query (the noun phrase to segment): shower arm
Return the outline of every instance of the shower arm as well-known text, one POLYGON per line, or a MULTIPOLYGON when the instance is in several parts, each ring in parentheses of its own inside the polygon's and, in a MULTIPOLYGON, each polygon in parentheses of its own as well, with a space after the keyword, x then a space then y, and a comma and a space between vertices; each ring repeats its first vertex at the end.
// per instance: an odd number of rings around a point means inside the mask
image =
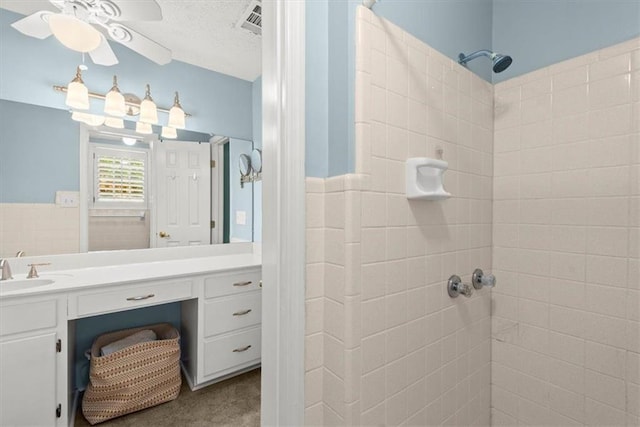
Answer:
POLYGON ((465 64, 471 60, 475 59, 481 56, 486 56, 490 58, 491 60, 496 55, 494 52, 487 50, 480 50, 465 56, 462 52, 459 55, 459 63, 461 64, 465 64))

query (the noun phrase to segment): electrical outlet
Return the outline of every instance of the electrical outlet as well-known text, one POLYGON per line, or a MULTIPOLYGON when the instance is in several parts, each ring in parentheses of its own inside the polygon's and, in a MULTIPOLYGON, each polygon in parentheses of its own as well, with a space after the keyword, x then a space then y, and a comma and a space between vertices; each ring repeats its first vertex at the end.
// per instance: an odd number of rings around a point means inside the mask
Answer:
POLYGON ((66 208, 75 207, 79 207, 79 192, 69 191, 57 191, 55 200, 56 206, 66 208))
POLYGON ((244 211, 236 211, 236 224, 239 225, 246 225, 246 212, 244 211))

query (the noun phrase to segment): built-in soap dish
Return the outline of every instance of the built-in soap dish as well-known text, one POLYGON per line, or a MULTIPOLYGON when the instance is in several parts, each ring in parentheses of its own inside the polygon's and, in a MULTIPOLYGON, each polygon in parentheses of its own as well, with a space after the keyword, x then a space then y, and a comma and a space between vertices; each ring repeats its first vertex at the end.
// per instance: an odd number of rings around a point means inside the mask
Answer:
POLYGON ((448 168, 448 162, 430 158, 409 158, 406 162, 406 193, 408 199, 419 200, 442 200, 452 197, 444 188, 444 179, 443 174, 448 168))

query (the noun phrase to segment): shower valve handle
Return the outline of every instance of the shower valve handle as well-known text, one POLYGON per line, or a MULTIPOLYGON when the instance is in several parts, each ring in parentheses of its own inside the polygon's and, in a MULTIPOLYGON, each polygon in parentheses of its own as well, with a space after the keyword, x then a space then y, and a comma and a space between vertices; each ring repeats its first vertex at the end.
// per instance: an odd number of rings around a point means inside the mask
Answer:
POLYGON ((472 279, 472 283, 474 288, 479 290, 485 287, 491 288, 495 287, 496 283, 496 279, 494 275, 490 274, 485 275, 481 269, 477 269, 473 271, 472 279))
POLYGON ((455 298, 459 295, 463 295, 468 298, 472 296, 473 292, 473 288, 471 285, 463 283, 458 275, 453 275, 449 278, 447 287, 448 293, 450 297, 455 298))

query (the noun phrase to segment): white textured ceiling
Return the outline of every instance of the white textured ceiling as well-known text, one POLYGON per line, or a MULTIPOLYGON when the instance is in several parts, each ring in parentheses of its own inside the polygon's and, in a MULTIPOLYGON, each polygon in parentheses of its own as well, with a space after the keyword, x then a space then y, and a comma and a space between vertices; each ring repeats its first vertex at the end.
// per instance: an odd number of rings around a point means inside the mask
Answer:
MULTIPOLYGON (((261 74, 261 37, 235 25, 249 4, 251 0, 156 0, 161 7, 164 20, 153 22, 129 22, 125 24, 172 51, 173 59, 246 80, 253 81, 261 74)), ((26 15, 41 10, 58 10, 46 0, 0 0, 0 7, 26 15)))

